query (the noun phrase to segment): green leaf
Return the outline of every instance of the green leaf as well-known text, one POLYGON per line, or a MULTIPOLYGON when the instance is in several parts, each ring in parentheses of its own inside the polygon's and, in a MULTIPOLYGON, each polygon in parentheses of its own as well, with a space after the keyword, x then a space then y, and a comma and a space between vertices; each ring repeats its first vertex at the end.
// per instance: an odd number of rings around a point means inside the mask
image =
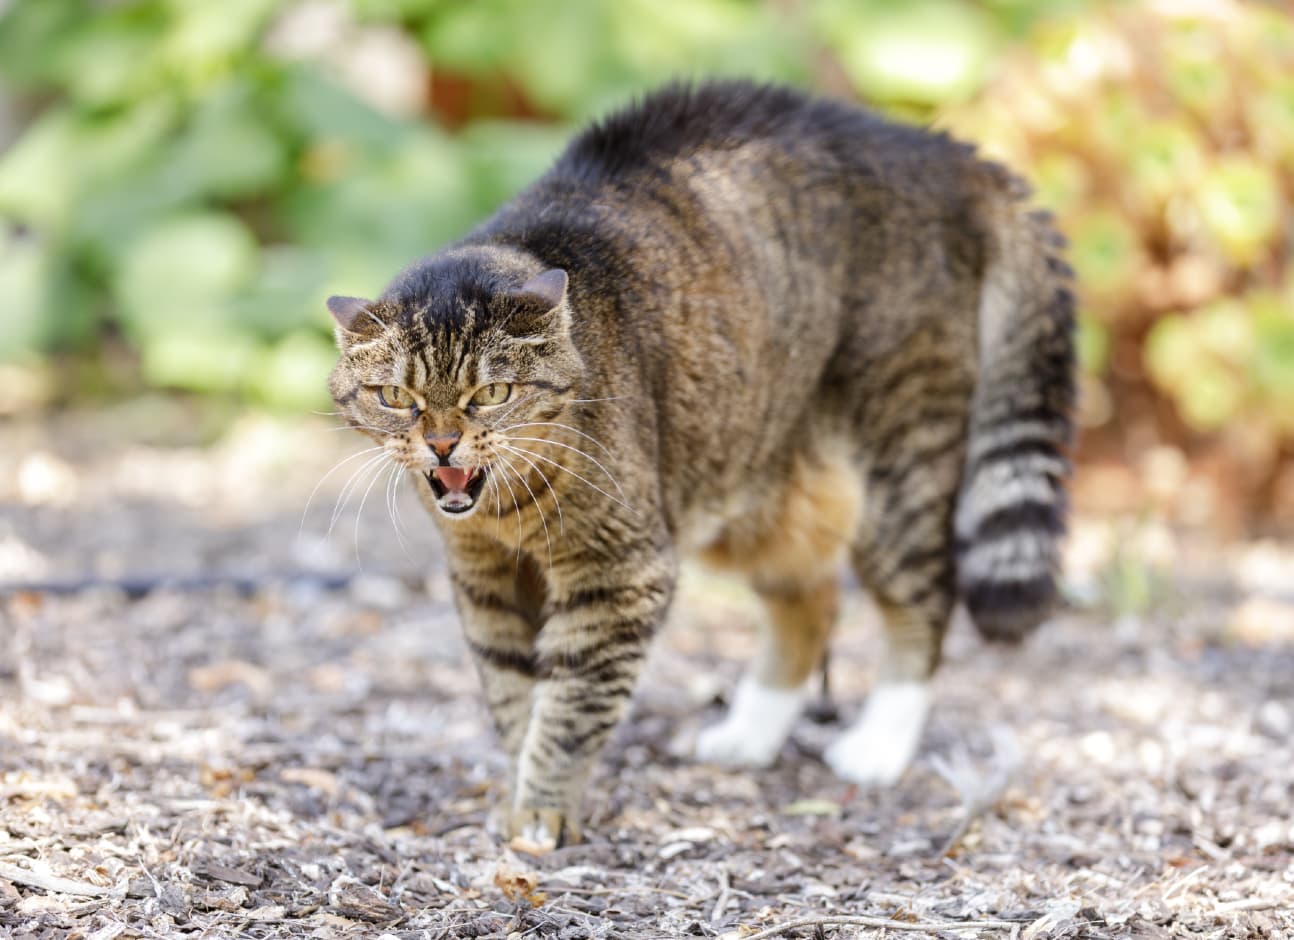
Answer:
POLYGON ((914 0, 905 4, 837 2, 819 4, 818 12, 820 37, 835 49, 845 70, 859 92, 870 100, 933 105, 965 100, 981 85, 997 42, 990 22, 973 6, 948 0, 914 0))
POLYGON ((1179 386, 1187 380, 1203 358, 1200 345, 1186 318, 1180 314, 1171 314, 1162 317, 1152 326, 1147 336, 1143 353, 1147 368, 1154 382, 1170 394, 1175 394, 1179 386))
POLYGON ((1083 204, 1091 186, 1091 171, 1087 164, 1073 153, 1053 152, 1040 156, 1032 172, 1033 181, 1037 191, 1039 203, 1058 212, 1067 212, 1083 204))
POLYGON ((1224 160, 1207 174, 1197 192, 1196 199, 1203 221, 1230 261, 1243 267, 1255 263, 1267 254, 1268 244, 1280 226, 1281 193, 1279 184, 1269 168, 1249 157, 1235 156, 1224 160))
POLYGON ((801 816, 840 816, 844 810, 839 803, 830 800, 809 798, 795 801, 783 807, 781 811, 784 815, 801 816))
POLYGON ((1183 18, 1175 20, 1167 20, 1168 28, 1162 62, 1164 79, 1174 100, 1205 121, 1210 122, 1218 117, 1234 94, 1230 79, 1230 69, 1219 67, 1219 59, 1224 53, 1225 41, 1214 24, 1204 20, 1183 18))
POLYGON ((124 111, 99 117, 70 106, 55 107, 38 119, 0 161, 0 210, 47 229, 60 229, 75 222, 75 215, 84 209, 84 200, 116 186, 122 178, 146 164, 172 126, 174 114, 172 102, 160 97, 124 111))
POLYGON ((365 104, 339 85, 309 67, 299 65, 285 70, 273 86, 268 106, 280 124, 302 138, 313 141, 340 140, 354 147, 367 148, 376 152, 398 145, 410 129, 365 104))
POLYGON ((77 28, 56 45, 51 56, 55 75, 74 98, 83 103, 96 106, 125 103, 140 99, 162 80, 163 64, 158 51, 166 21, 155 3, 121 5, 120 7, 84 15, 77 28))
POLYGON ((271 15, 281 4, 280 0, 221 0, 217 4, 206 0, 164 0, 163 6, 168 9, 170 23, 162 47, 169 69, 187 78, 191 84, 201 86, 211 79, 222 75, 254 47, 259 34, 271 15))
MULTIPOLYGON (((329 267, 323 255, 294 245, 265 246, 260 255, 260 269, 254 283, 228 303, 228 316, 249 332, 269 338, 275 338, 303 327, 314 327, 322 331, 332 323, 325 311, 325 302, 328 295, 345 291, 328 289, 329 267)), ((389 276, 394 272, 387 270, 382 276, 389 276)))
POLYGON ((460 138, 465 149, 467 170, 472 180, 473 209, 483 215, 492 211, 532 182, 548 169, 569 138, 568 128, 513 121, 509 122, 475 122, 466 128, 460 138))
POLYGON ((0 74, 18 86, 32 86, 51 83, 59 71, 54 64, 60 45, 75 35, 85 18, 84 4, 79 0, 15 0, 0 17, 0 74))
POLYGON ((337 360, 337 353, 331 341, 315 331, 297 330, 285 337, 259 360, 255 368, 248 376, 247 388, 259 399, 275 406, 301 411, 326 405, 329 400, 326 383, 328 374, 337 360))
POLYGON ((1268 294, 1254 303, 1254 326, 1257 337, 1254 359, 1254 379, 1260 389, 1279 400, 1283 407, 1294 410, 1294 310, 1279 297, 1268 294))
POLYGON ((1206 432, 1217 430, 1237 415, 1244 400, 1244 385, 1241 379, 1232 372, 1218 365, 1206 364, 1195 371, 1190 382, 1179 386, 1177 393, 1182 416, 1187 423, 1197 430, 1206 432))
POLYGON ((1143 125, 1121 149, 1130 157, 1134 186, 1132 190, 1162 200, 1189 187, 1198 177, 1204 166, 1203 148, 1199 137, 1191 127, 1183 122, 1159 120, 1143 125))
POLYGON ((1224 362, 1242 369, 1247 369, 1253 357, 1255 346, 1254 324, 1250 308, 1244 299, 1225 299, 1195 313, 1192 321, 1202 346, 1219 362, 1224 362))
POLYGON ((1098 375, 1104 373, 1108 360, 1110 335, 1108 327, 1088 313, 1081 311, 1078 322, 1077 345, 1079 362, 1082 369, 1089 374, 1098 375))
POLYGON ((429 128, 407 135, 380 157, 368 157, 340 177, 325 184, 300 186, 284 203, 284 215, 298 241, 331 255, 354 254, 385 257, 386 277, 406 261, 435 250, 450 239, 460 236, 480 214, 471 204, 471 192, 460 149, 455 142, 429 128))
POLYGON ((240 389, 259 363, 262 355, 261 347, 243 332, 217 322, 187 322, 178 320, 159 325, 142 342, 142 366, 145 379, 153 386, 177 388, 206 393, 230 393, 240 389))
POLYGON ((42 316, 46 313, 46 288, 50 259, 43 245, 36 238, 22 238, 0 230, 0 297, 4 298, 4 314, 0 319, 0 361, 27 357, 42 348, 46 342, 42 316))
POLYGON ((286 142, 263 118, 261 104, 244 84, 234 82, 203 98, 184 133, 166 153, 163 172, 169 185, 194 197, 211 196, 227 199, 245 198, 272 191, 288 172, 289 162, 286 142))
POLYGON ((1112 291, 1121 289, 1129 283, 1137 268, 1139 247, 1136 230, 1119 214, 1101 207, 1069 223, 1072 249, 1071 255, 1081 283, 1089 290, 1112 291))
POLYGON ((176 216, 154 227, 127 248, 113 285, 124 319, 137 338, 175 325, 222 319, 224 306, 238 291, 250 283, 257 270, 257 242, 243 223, 227 213, 207 212, 176 216))

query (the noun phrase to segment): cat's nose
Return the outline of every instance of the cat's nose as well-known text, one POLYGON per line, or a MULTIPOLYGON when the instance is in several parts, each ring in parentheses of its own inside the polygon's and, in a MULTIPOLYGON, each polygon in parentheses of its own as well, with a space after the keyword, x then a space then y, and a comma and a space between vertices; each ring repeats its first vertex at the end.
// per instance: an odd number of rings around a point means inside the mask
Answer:
POLYGON ((436 454, 442 463, 447 460, 461 437, 461 433, 455 432, 449 434, 437 435, 433 434, 426 437, 427 443, 436 454))

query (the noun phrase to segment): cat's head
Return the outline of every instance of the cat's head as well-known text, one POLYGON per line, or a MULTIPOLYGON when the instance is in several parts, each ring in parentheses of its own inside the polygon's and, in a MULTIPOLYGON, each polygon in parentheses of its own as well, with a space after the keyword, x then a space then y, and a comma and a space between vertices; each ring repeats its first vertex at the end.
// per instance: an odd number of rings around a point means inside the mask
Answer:
POLYGON ((571 313, 566 298, 567 274, 559 269, 545 269, 532 259, 493 248, 471 248, 448 252, 410 266, 376 302, 347 297, 331 297, 327 305, 335 320, 340 357, 329 378, 329 389, 346 420, 384 448, 384 455, 425 476, 440 511, 460 519, 472 514, 487 495, 506 485, 504 466, 524 467, 533 445, 518 438, 542 438, 547 422, 558 420, 569 400, 576 397, 584 366, 571 337, 571 313))

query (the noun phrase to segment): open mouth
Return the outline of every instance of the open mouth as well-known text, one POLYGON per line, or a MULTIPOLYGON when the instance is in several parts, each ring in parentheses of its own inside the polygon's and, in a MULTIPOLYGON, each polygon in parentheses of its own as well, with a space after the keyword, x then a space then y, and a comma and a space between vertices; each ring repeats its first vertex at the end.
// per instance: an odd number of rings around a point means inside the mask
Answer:
POLYGON ((455 514, 467 512, 475 506, 485 482, 486 470, 483 466, 473 468, 439 467, 425 473, 441 510, 448 513, 455 514))

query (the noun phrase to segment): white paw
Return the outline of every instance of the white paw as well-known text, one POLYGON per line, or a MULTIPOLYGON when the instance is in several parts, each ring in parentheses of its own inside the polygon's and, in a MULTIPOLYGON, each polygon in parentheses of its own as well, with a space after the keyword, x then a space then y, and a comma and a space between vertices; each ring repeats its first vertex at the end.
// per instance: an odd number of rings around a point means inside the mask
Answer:
POLYGON ((702 731, 697 738, 695 753, 698 760, 734 767, 766 767, 771 765, 778 755, 803 707, 805 696, 803 689, 784 690, 763 687, 747 675, 739 683, 728 713, 721 722, 702 731))
POLYGON ((924 728, 930 704, 930 693, 927 683, 905 682, 878 685, 870 695, 860 716, 852 726, 826 750, 824 759, 840 778, 868 787, 889 787, 900 779, 916 754, 924 728))
POLYGON ((784 740, 774 740, 768 737, 752 736, 749 730, 739 723, 726 720, 702 730, 698 736, 695 748, 695 756, 699 761, 731 767, 763 768, 771 765, 780 751, 784 740))
POLYGON ((535 821, 522 826, 521 836, 524 840, 538 844, 546 844, 550 842, 555 842, 555 837, 544 821, 535 821))

